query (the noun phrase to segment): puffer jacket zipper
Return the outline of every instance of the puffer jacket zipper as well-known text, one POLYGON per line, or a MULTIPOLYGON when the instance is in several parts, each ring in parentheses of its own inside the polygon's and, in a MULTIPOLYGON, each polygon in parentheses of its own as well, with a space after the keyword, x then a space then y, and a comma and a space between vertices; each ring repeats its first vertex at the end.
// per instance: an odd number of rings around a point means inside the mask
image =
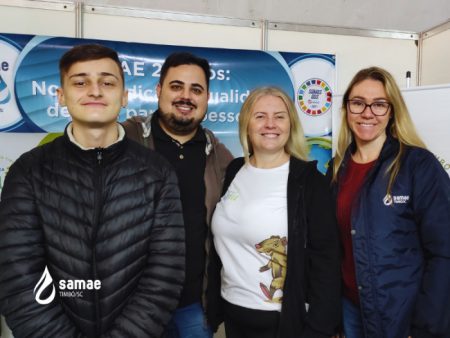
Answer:
MULTIPOLYGON (((96 148, 96 159, 97 161, 94 172, 95 178, 94 176, 95 183, 94 190, 95 188, 94 213, 94 218, 91 247, 92 251, 92 279, 94 280, 98 279, 97 272, 96 244, 97 233, 100 221, 100 217, 102 206, 103 176, 103 148, 96 148)), ((93 290, 94 294, 95 314, 96 328, 97 336, 101 336, 101 320, 99 298, 98 290, 95 289, 93 290)))

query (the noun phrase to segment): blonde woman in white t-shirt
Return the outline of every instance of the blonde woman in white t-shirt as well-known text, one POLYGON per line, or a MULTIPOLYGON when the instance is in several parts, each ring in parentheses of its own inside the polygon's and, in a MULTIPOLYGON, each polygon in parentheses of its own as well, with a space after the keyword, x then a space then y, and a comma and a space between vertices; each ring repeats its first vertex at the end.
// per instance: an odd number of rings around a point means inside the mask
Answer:
POLYGON ((282 90, 272 87, 265 87, 254 90, 243 104, 239 120, 240 140, 246 157, 233 160, 227 170, 222 199, 217 205, 212 222, 213 241, 211 261, 208 272, 207 315, 209 323, 214 329, 224 320, 227 338, 266 338, 331 337, 336 331, 340 317, 340 267, 338 234, 330 192, 324 177, 316 170, 316 163, 307 161, 307 146, 294 103, 282 90))

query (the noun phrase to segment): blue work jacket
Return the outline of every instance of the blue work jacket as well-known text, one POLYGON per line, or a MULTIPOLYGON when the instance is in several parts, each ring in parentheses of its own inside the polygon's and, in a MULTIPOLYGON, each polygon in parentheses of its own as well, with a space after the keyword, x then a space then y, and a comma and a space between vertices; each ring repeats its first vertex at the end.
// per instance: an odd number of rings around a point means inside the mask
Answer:
MULTIPOLYGON (((401 168, 392 188, 391 195, 387 195, 389 176, 386 172, 399 150, 399 142, 389 135, 374 166, 368 174, 358 195, 353 204, 351 216, 351 229, 356 278, 358 286, 365 338, 404 338, 410 335, 414 338, 419 337, 450 337, 450 180, 448 175, 432 153, 425 149, 414 147, 407 147, 402 159, 401 168)), ((338 174, 338 184, 334 185, 335 196, 337 196, 340 178, 344 175, 353 145, 348 150, 338 174)), ((327 176, 330 177, 332 165, 327 176)))

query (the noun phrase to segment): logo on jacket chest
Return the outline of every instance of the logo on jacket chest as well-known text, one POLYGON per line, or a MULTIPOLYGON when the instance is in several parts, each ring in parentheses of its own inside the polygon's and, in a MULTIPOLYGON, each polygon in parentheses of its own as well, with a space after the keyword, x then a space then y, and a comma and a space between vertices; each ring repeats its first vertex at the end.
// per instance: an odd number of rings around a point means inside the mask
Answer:
POLYGON ((383 199, 383 203, 387 206, 388 206, 395 204, 406 204, 409 202, 410 196, 408 195, 393 195, 387 194, 383 199))

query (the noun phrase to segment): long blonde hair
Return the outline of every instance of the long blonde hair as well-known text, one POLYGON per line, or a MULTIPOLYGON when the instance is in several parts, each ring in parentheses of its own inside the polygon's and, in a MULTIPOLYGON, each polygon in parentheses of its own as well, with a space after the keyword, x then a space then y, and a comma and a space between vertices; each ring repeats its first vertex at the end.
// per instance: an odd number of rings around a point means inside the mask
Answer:
POLYGON ((253 153, 252 145, 248 135, 248 127, 251 117, 251 113, 254 106, 261 97, 268 96, 274 96, 280 98, 286 106, 290 121, 290 134, 285 147, 285 151, 292 156, 302 160, 307 160, 309 151, 301 124, 298 115, 297 111, 293 102, 285 92, 278 88, 269 86, 270 87, 261 87, 256 89, 251 92, 245 101, 241 109, 239 117, 239 135, 241 144, 243 148, 245 159, 248 163, 250 155, 253 153))
POLYGON ((387 128, 389 128, 390 135, 398 140, 400 145, 397 155, 387 169, 386 174, 390 174, 387 192, 390 195, 392 187, 401 167, 401 159, 404 153, 406 146, 413 146, 427 148, 417 133, 399 88, 391 74, 387 71, 378 67, 370 67, 359 71, 353 78, 344 94, 341 109, 341 124, 334 162, 332 182, 337 182, 337 175, 344 158, 346 150, 353 140, 353 136, 347 120, 347 105, 350 94, 354 86, 367 79, 378 81, 382 83, 388 99, 391 105, 391 118, 387 128))

